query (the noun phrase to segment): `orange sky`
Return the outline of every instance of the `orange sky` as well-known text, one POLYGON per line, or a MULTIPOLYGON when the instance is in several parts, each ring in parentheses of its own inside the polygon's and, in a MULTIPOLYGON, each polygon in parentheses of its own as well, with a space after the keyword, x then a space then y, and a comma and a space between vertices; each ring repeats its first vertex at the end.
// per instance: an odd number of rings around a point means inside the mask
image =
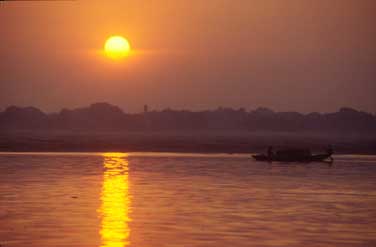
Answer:
POLYGON ((376 36, 375 19, 376 2, 372 0, 283 0, 205 0, 182 1, 178 0, 152 1, 135 0, 131 1, 68 1, 0 2, 0 57, 0 109, 10 105, 33 105, 47 111, 54 111, 66 107, 84 106, 94 102, 105 101, 118 105, 126 111, 141 111, 144 104, 149 104, 152 110, 169 107, 198 110, 221 106, 253 108, 264 106, 278 110, 315 111, 331 111, 345 105, 368 111, 376 112, 376 71, 376 36), (129 39, 134 51, 133 55, 119 62, 111 61, 100 53, 106 38, 113 34, 119 34, 129 39))

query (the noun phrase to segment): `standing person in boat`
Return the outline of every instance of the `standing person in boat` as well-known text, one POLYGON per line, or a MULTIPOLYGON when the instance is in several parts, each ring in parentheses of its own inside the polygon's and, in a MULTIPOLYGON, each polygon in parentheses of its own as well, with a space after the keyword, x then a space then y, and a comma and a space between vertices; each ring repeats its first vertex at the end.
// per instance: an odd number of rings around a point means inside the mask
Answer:
POLYGON ((326 152, 329 156, 330 161, 333 162, 333 160, 334 162, 333 157, 331 157, 333 154, 334 153, 333 148, 331 145, 329 145, 326 150, 326 152))
POLYGON ((267 150, 267 156, 269 160, 272 160, 273 156, 274 156, 273 147, 271 146, 269 146, 267 150))

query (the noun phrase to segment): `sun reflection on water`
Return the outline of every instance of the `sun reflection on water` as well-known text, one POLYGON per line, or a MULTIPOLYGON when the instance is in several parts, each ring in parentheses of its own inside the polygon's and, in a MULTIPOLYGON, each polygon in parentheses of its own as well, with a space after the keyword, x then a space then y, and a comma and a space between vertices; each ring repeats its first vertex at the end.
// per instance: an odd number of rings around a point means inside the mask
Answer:
POLYGON ((130 242, 129 241, 130 229, 128 224, 130 221, 129 215, 131 202, 129 194, 128 167, 127 154, 123 153, 104 153, 104 170, 105 168, 101 196, 101 208, 98 210, 101 218, 101 228, 100 232, 101 238, 101 243, 100 247, 122 247, 129 246, 130 242))

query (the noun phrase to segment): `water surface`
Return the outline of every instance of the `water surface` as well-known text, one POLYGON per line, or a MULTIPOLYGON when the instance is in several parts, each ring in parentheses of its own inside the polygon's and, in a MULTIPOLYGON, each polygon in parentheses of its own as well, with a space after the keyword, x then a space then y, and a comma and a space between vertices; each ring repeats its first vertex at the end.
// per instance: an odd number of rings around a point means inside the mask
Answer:
POLYGON ((217 246, 376 246, 376 157, 352 155, 334 157, 337 161, 331 166, 324 163, 297 164, 255 162, 247 155, 146 153, 0 153, 0 246, 5 247, 55 247, 59 246, 80 247, 139 247, 188 246, 192 247, 217 246))

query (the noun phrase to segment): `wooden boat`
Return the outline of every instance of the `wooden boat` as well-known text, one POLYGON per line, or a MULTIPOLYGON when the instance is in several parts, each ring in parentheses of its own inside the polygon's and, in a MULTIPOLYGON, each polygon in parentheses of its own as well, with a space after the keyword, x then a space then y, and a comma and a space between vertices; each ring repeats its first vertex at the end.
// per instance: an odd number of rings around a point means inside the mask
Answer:
POLYGON ((260 154, 252 155, 253 158, 258 161, 265 161, 294 162, 321 162, 325 161, 332 162, 333 158, 331 157, 332 153, 330 152, 322 154, 316 154, 312 155, 310 151, 306 149, 290 149, 288 150, 280 150, 275 153, 269 154, 271 155, 260 154))

